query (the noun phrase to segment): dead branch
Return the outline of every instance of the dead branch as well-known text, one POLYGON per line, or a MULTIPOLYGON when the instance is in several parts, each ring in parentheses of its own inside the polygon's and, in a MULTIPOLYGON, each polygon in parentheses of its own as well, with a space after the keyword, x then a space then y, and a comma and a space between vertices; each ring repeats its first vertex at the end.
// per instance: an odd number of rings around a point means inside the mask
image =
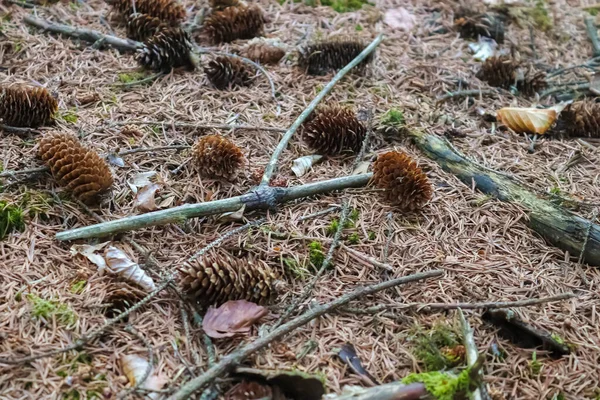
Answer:
POLYGON ((598 34, 595 22, 595 20, 592 16, 586 15, 584 18, 585 25, 587 34, 592 44, 593 50, 593 57, 597 57, 600 56, 600 41, 598 37, 598 34))
POLYGON ((499 90, 489 89, 476 89, 472 90, 462 90, 454 92, 447 93, 443 95, 437 97, 437 102, 443 102, 449 99, 454 98, 459 98, 471 96, 497 95, 499 94, 499 90))
POLYGON ((468 159, 437 136, 421 132, 414 131, 410 133, 417 147, 427 156, 438 163, 444 170, 453 174, 469 187, 474 186, 484 193, 488 194, 502 201, 517 202, 528 210, 528 225, 543 237, 551 244, 577 257, 581 254, 584 241, 589 229, 589 239, 582 258, 591 265, 600 266, 600 226, 576 215, 551 201, 541 198, 537 193, 533 192, 498 172, 483 167, 468 159))
POLYGON ((441 276, 444 272, 441 270, 434 270, 395 279, 367 286, 360 287, 326 304, 320 305, 315 307, 264 336, 259 338, 236 351, 224 357, 216 364, 201 375, 188 382, 169 398, 171 400, 183 400, 189 398, 193 393, 206 386, 225 373, 240 363, 250 355, 259 350, 267 346, 275 340, 280 338, 311 321, 344 305, 351 301, 364 296, 373 294, 383 290, 407 283, 441 276))
POLYGON ((383 39, 383 35, 380 34, 353 60, 336 74, 332 79, 319 93, 294 122, 284 135, 273 153, 269 162, 266 167, 261 181, 260 186, 267 186, 276 170, 279 158, 282 153, 287 147, 288 143, 299 127, 308 117, 312 113, 316 107, 332 89, 351 69, 357 65, 371 53, 373 52, 383 39))
MULTIPOLYGON (((463 342, 466 350, 467 366, 472 367, 476 364, 479 357, 478 350, 474 339, 474 335, 469 323, 465 317, 463 311, 459 307, 458 311, 463 335, 463 342)), ((481 370, 479 370, 476 376, 477 387, 471 394, 473 400, 489 400, 490 398, 487 392, 485 385, 482 380, 483 374, 481 370)))
POLYGON ((128 121, 118 122, 108 121, 109 126, 141 125, 152 125, 169 126, 185 128, 207 129, 228 130, 244 130, 259 131, 282 132, 286 132, 287 130, 283 128, 269 127, 256 126, 240 125, 218 124, 189 123, 172 121, 135 121, 128 120, 128 121))
POLYGON ((359 390, 350 394, 342 394, 338 396, 327 395, 325 398, 328 400, 417 400, 430 398, 429 393, 423 383, 414 383, 407 385, 397 382, 387 384, 359 390))
POLYGON ((12 133, 18 136, 26 137, 32 135, 40 135, 43 133, 40 131, 35 129, 24 127, 15 127, 2 124, 0 124, 0 131, 3 131, 8 133, 12 133))
POLYGON ((590 83, 584 83, 582 84, 578 83, 573 84, 569 84, 561 86, 555 86, 550 88, 546 90, 540 94, 540 98, 543 98, 547 96, 552 95, 556 93, 571 91, 577 92, 578 91, 588 91, 590 88, 590 83))

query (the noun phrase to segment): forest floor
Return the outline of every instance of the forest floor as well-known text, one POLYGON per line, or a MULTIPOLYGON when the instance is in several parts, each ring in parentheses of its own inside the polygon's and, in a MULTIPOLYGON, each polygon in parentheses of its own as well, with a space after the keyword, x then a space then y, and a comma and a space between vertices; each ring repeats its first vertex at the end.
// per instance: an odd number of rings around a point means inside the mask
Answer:
MULTIPOLYGON (((553 360, 546 351, 520 348, 497 336, 496 328, 482 321, 479 309, 466 311, 480 351, 486 354, 485 381, 495 399, 597 399, 600 392, 600 272, 550 245, 526 225, 526 212, 517 205, 497 201, 460 182, 404 140, 387 141, 377 134, 372 138, 366 158, 395 148, 415 157, 435 187, 432 201, 419 213, 403 213, 384 203, 373 189, 353 189, 286 204, 269 214, 263 227, 246 231, 220 246, 234 253, 251 253, 285 274, 289 288, 271 309, 280 315, 311 279, 309 241, 322 242, 326 252, 332 223, 339 211, 300 222, 299 218, 348 201, 356 222, 343 232, 345 245, 393 266, 394 272, 379 269, 338 248, 332 268, 319 280, 311 298, 297 312, 314 302, 328 302, 359 285, 433 269, 445 270, 442 278, 401 286, 355 302, 350 306, 362 308, 382 304, 512 301, 575 292, 575 299, 518 309, 518 313, 532 325, 558 335, 577 348, 569 355, 553 360), (284 238, 275 231, 313 239, 284 238), (347 241, 353 233, 358 233, 358 244, 347 241), (496 345, 503 356, 492 356, 496 345)), ((0 5, 2 32, 14 43, 12 52, 1 53, 0 84, 40 84, 58 93, 60 116, 55 126, 43 130, 75 133, 101 154, 138 147, 193 144, 200 135, 221 132, 243 149, 249 163, 234 183, 201 178, 189 164, 176 175, 169 172, 187 160, 189 152, 168 150, 124 155, 125 167, 113 167, 115 181, 111 198, 94 210, 105 220, 137 214, 127 181, 140 172, 156 171, 160 182, 159 203, 169 206, 220 199, 245 193, 254 186, 282 134, 276 131, 202 129, 202 124, 239 124, 286 129, 333 76, 307 76, 295 66, 293 51, 279 65, 267 67, 278 92, 279 114, 266 79, 258 73, 253 86, 222 92, 211 87, 201 69, 195 72, 177 71, 145 85, 128 88, 114 86, 139 69, 132 54, 110 49, 97 50, 84 43, 30 29, 21 19, 33 11, 13 5, 0 5), (122 132, 122 125, 136 121, 165 121, 155 125, 139 125, 139 130, 122 132), (178 127, 172 123, 193 123, 199 127, 178 127), (91 103, 80 104, 89 95, 98 96, 91 103)), ((509 105, 529 107, 535 100, 511 96, 475 97, 437 102, 436 97, 461 88, 459 82, 467 82, 472 89, 490 88, 475 77, 480 63, 472 59, 469 43, 452 30, 452 2, 384 0, 355 12, 339 13, 327 8, 260 0, 268 19, 265 36, 278 39, 292 50, 312 39, 350 34, 370 42, 379 32, 386 35, 366 76, 351 74, 338 83, 324 102, 374 110, 376 120, 392 106, 403 111, 409 128, 439 134, 460 132, 450 138, 454 146, 486 167, 509 173, 540 192, 557 193, 590 203, 600 203, 598 149, 578 141, 540 138, 534 153, 528 153, 528 138, 482 123, 477 107, 490 112, 509 105), (411 32, 390 29, 381 19, 387 9, 403 7, 416 18, 411 32), (577 151, 582 161, 568 169, 563 167, 577 151)), ((2 198, 25 204, 26 222, 23 232, 14 232, 0 242, 0 357, 15 358, 63 347, 107 321, 102 305, 119 280, 113 276, 100 276, 92 262, 70 254, 71 243, 54 240, 57 232, 98 222, 67 197, 48 174, 42 173, 3 188, 2 198), (57 320, 34 318, 32 311, 36 298, 56 301, 77 316, 69 327, 57 320)), ((125 354, 147 355, 147 345, 123 328, 129 323, 153 348, 156 371, 167 378, 167 388, 176 388, 204 369, 208 359, 200 329, 183 321, 179 296, 165 290, 150 303, 79 350, 17 366, 0 364, 0 398, 17 399, 116 397, 128 384, 118 359, 125 354)), ((360 385, 364 382, 336 357, 334 352, 347 342, 353 343, 366 369, 380 382, 392 382, 423 368, 414 355, 413 333, 444 323, 455 325, 456 311, 423 311, 397 308, 395 314, 358 315, 352 312, 338 312, 321 317, 250 357, 245 364, 258 368, 296 369, 325 376, 328 392, 341 392, 344 385, 360 385)), ((550 6, 553 28, 546 33, 535 29, 533 47, 528 27, 508 25, 503 48, 546 71, 582 63, 591 58, 592 48, 583 23, 585 11, 559 0, 550 6)), ((137 231, 128 235, 151 252, 158 262, 154 277, 173 271, 200 248, 237 226, 211 217, 137 231)), ((125 37, 124 29, 109 16, 110 6, 100 0, 60 3, 34 10, 41 17, 109 33, 104 16, 117 36, 125 37)), ((299 179, 290 170, 293 159, 312 153, 298 134, 283 154, 277 177, 291 186, 350 174, 354 156, 329 157, 299 179)), ((0 160, 3 170, 21 170, 43 165, 36 157, 36 140, 5 133, 0 136, 0 160)), ((217 358, 258 337, 255 329, 249 337, 215 340, 217 358)), ((589 73, 583 68, 554 77, 554 82, 586 80, 589 73)), ((123 240, 117 244, 142 264, 145 257, 123 240)), ((235 53, 246 44, 242 40, 218 49, 235 53)), ((189 15, 195 15, 202 5, 185 0, 189 15)), ((594 218, 593 206, 578 211, 584 218, 594 218)), ((218 382, 225 392, 232 382, 225 378, 218 382)), ((209 46, 199 31, 195 41, 209 46)), ((264 213, 245 214, 249 221, 264 213)))

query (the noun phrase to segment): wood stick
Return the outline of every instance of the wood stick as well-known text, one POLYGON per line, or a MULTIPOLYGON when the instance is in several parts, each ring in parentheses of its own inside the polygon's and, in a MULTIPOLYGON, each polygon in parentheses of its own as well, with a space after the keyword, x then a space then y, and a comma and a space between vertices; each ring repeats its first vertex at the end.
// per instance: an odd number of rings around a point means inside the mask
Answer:
POLYGON ((594 18, 588 15, 584 17, 584 21, 586 29, 587 34, 592 44, 593 50, 593 57, 597 57, 600 56, 600 40, 599 40, 597 28, 595 24, 594 18))
POLYGON ((326 85, 293 123, 281 139, 265 169, 260 185, 267 186, 276 170, 279 158, 282 153, 287 147, 288 143, 299 127, 309 116, 323 99, 333 88, 351 69, 357 65, 371 53, 373 52, 383 39, 383 35, 380 34, 353 60, 336 74, 330 82, 326 85))
POLYGON ((142 125, 155 125, 170 126, 186 128, 206 129, 229 130, 246 130, 259 131, 282 132, 286 132, 288 129, 273 127, 254 126, 244 125, 214 124, 190 123, 171 121, 129 121, 109 122, 109 126, 142 125))
POLYGON ((442 102, 452 98, 459 98, 471 96, 495 95, 499 94, 498 90, 490 89, 476 89, 472 90, 463 90, 455 92, 451 92, 437 97, 437 102, 442 102))
MULTIPOLYGON (((476 364, 479 357, 478 350, 474 339, 474 335, 469 323, 465 317, 463 311, 459 307, 458 311, 462 329, 463 337, 463 342, 466 350, 467 366, 472 367, 476 364)), ((483 382, 483 371, 479 370, 477 374, 477 388, 473 391, 471 395, 472 400, 490 400, 484 383, 483 382)))
POLYGON ((32 135, 41 135, 42 133, 41 131, 34 129, 26 127, 15 127, 2 124, 0 124, 0 131, 9 132, 7 133, 12 133, 19 136, 26 137, 32 135))
POLYGON ((415 383, 407 385, 397 382, 387 384, 381 385, 370 388, 362 389, 355 391, 351 394, 344 394, 337 396, 327 396, 327 400, 419 400, 432 398, 423 383, 415 383))
POLYGON ((355 299, 406 283, 442 276, 445 273, 441 270, 434 270, 403 277, 371 285, 358 288, 326 304, 317 306, 307 311, 303 314, 283 325, 266 335, 257 339, 238 350, 224 357, 216 364, 201 375, 191 380, 184 385, 168 399, 172 400, 181 400, 188 399, 192 394, 206 386, 222 375, 226 373, 253 353, 267 346, 273 341, 278 339, 313 320, 342 306, 355 299))
POLYGON ((417 147, 427 156, 438 163, 444 170, 453 174, 468 186, 473 186, 483 192, 503 201, 519 203, 528 210, 528 225, 551 244, 577 257, 582 253, 583 242, 589 229, 589 240, 585 250, 583 259, 591 265, 600 266, 600 226, 576 215, 549 200, 543 199, 536 193, 524 187, 513 180, 498 172, 481 166, 466 158, 446 142, 436 136, 422 132, 412 131, 411 135, 417 147))

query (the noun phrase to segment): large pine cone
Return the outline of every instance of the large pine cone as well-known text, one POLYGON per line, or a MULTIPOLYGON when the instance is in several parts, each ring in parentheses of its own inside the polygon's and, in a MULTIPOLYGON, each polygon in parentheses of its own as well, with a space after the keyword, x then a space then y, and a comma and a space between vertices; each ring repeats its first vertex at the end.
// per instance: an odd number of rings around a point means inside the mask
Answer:
POLYGON ((132 14, 127 21, 127 37, 133 40, 140 41, 144 41, 153 36, 162 29, 169 26, 156 17, 153 17, 147 14, 132 14))
POLYGON ((237 258, 224 253, 212 253, 184 265, 180 270, 180 285, 184 293, 194 298, 204 306, 218 306, 229 300, 246 300, 261 304, 267 303, 275 297, 278 277, 274 272, 264 261, 247 258, 237 258))
POLYGON ((547 86, 544 72, 536 72, 531 69, 524 71, 520 64, 507 56, 501 56, 499 57, 491 57, 486 60, 477 74, 477 77, 483 81, 487 82, 490 86, 497 87, 509 90, 515 88, 521 93, 526 96, 533 96, 547 86))
MULTIPOLYGON (((348 41, 335 41, 328 41, 312 44, 300 50, 298 64, 300 68, 310 75, 323 75, 331 71, 335 71, 343 68, 361 53, 366 47, 362 42, 354 40, 348 41)), ((359 71, 364 70, 367 65, 373 60, 373 51, 356 67, 359 71)))
POLYGON ((155 17, 166 23, 172 24, 176 24, 182 21, 186 18, 186 12, 184 7, 175 0, 135 0, 135 11, 133 6, 134 2, 131 0, 113 0, 109 3, 112 4, 124 18, 128 18, 132 14, 137 13, 142 14, 146 14, 152 17, 155 17))
POLYGON ((238 39, 250 39, 262 35, 265 19, 262 10, 257 6, 252 6, 248 7, 242 6, 236 7, 229 7, 222 11, 216 12, 208 17, 204 24, 205 29, 212 42, 216 44, 231 42, 238 39))
POLYGON ((585 100, 576 102, 567 106, 560 114, 560 118, 557 125, 560 126, 569 137, 581 137, 596 138, 600 137, 600 103, 587 99, 585 100))
POLYGON ((52 174, 60 185, 66 186, 67 190, 71 192, 74 197, 86 203, 96 200, 98 195, 108 190, 114 181, 107 163, 95 152, 84 147, 75 136, 68 134, 56 133, 46 135, 40 140, 38 153, 40 157, 48 166, 52 174))
POLYGON ((246 57, 256 62, 263 64, 277 64, 286 54, 285 50, 278 46, 272 45, 265 41, 257 41, 249 44, 245 50, 246 57))
POLYGON ((491 38, 495 40, 499 44, 504 44, 504 23, 498 16, 488 13, 480 14, 464 8, 456 12, 454 23, 462 38, 471 39, 476 39, 480 36, 491 38))
POLYGON ((195 62, 191 53, 192 47, 192 43, 187 32, 180 28, 165 28, 160 30, 146 41, 143 48, 139 49, 135 59, 145 68, 157 71, 170 72, 173 68, 184 67, 191 69, 195 69, 195 62))
POLYGON ((209 135, 201 138, 192 149, 193 158, 201 175, 212 177, 221 177, 227 179, 234 177, 237 171, 244 163, 244 157, 242 152, 239 147, 227 139, 219 135, 209 135))
POLYGON ((36 128, 47 124, 52 121, 54 115, 57 111, 58 107, 58 101, 44 88, 14 87, 0 88, 0 123, 10 126, 19 127, 29 127, 36 128))
POLYGON ((386 200, 406 211, 414 211, 420 208, 432 198, 432 187, 426 175, 407 154, 395 151, 391 151, 378 156, 374 164, 373 170, 374 174, 372 179, 374 184, 379 188, 384 189, 384 195, 386 200))
POLYGON ((336 155, 344 151, 348 151, 359 152, 366 135, 366 128, 358 119, 353 111, 344 107, 335 105, 319 109, 308 121, 303 124, 303 136, 308 145, 319 154, 326 155, 336 155))
POLYGON ((251 83, 252 79, 244 62, 236 58, 220 56, 210 61, 204 70, 209 80, 217 89, 222 90, 229 87, 231 88, 239 86, 247 86, 251 83))

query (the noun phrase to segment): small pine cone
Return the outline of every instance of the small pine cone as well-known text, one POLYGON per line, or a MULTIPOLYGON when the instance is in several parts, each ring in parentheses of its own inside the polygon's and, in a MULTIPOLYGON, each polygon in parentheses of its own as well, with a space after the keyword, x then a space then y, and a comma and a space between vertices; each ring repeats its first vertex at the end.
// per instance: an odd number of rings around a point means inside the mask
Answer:
POLYGON ((219 135, 209 135, 201 138, 192 149, 192 155, 201 175, 215 177, 221 177, 227 179, 234 177, 237 171, 244 164, 244 157, 242 152, 239 147, 227 139, 219 135))
POLYGON ((218 306, 229 300, 245 300, 254 302, 258 304, 266 304, 275 297, 278 277, 274 272, 264 261, 245 258, 239 258, 223 253, 211 253, 184 265, 180 270, 181 274, 180 286, 184 293, 194 298, 204 306, 218 306))
POLYGON ((236 7, 244 4, 239 0, 210 0, 209 3, 212 9, 216 11, 224 10, 225 9, 229 7, 236 7))
POLYGON ((133 40, 140 41, 144 41, 153 36, 161 29, 168 27, 168 25, 163 22, 158 18, 145 14, 131 14, 127 21, 127 37, 133 40))
POLYGON ((303 136, 308 145, 318 153, 324 155, 335 155, 348 150, 355 152, 359 151, 366 135, 366 128, 358 119, 354 112, 347 108, 335 105, 322 108, 316 112, 316 115, 311 116, 309 120, 303 124, 303 136))
MULTIPOLYGON (((298 63, 301 69, 310 75, 323 75, 331 71, 342 69, 362 52, 366 47, 362 42, 354 40, 352 41, 340 41, 334 40, 309 45, 299 51, 299 56, 298 63)), ((360 70, 364 70, 367 65, 373 60, 373 53, 371 53, 356 67, 360 70)))
POLYGON ((140 137, 144 136, 144 132, 136 125, 125 125, 121 130, 121 135, 135 137, 140 137))
POLYGON ((265 19, 262 10, 257 6, 246 7, 244 6, 229 7, 222 11, 215 12, 206 19, 204 26, 208 35, 215 44, 232 42, 237 39, 250 39, 262 35, 263 32, 265 19))
POLYGON ((261 42, 250 43, 245 50, 246 57, 256 62, 263 64, 277 64, 286 54, 285 50, 277 46, 271 45, 266 42, 261 41, 261 42))
POLYGON ((14 87, 0 88, 0 123, 10 126, 19 127, 27 127, 36 128, 50 123, 58 109, 58 101, 44 88, 14 87))
POLYGON ((506 56, 501 56, 499 57, 491 57, 485 60, 477 74, 477 78, 488 83, 490 86, 508 89, 516 85, 518 76, 518 64, 510 58, 506 56))
POLYGON ((177 24, 186 18, 186 12, 184 7, 175 0, 137 0, 134 2, 130 0, 112 0, 111 3, 123 17, 127 18, 134 13, 145 14, 151 17, 155 17, 166 23, 173 24, 177 24), (135 8, 134 10, 133 4, 135 4, 135 8))
POLYGON ((168 72, 174 68, 185 67, 191 69, 195 69, 195 63, 191 54, 192 44, 188 34, 182 28, 163 28, 145 42, 143 48, 139 49, 136 58, 140 65, 150 70, 168 72))
POLYGON ((600 103, 587 99, 569 105, 561 112, 558 124, 568 137, 577 137, 600 138, 600 103))
POLYGON ((385 189, 384 195, 386 200, 406 211, 414 211, 421 208, 432 196, 432 187, 426 175, 407 154, 395 151, 391 151, 378 156, 373 168, 373 182, 378 188, 385 189))
POLYGON ((218 57, 209 62, 207 66, 204 70, 209 80, 217 89, 222 90, 227 88, 231 88, 239 86, 247 86, 251 83, 252 79, 244 62, 236 58, 226 57, 218 57))
POLYGON ((47 164, 56 180, 81 201, 87 203, 97 199, 97 196, 110 188, 113 182, 113 178, 107 163, 95 152, 84 147, 75 136, 68 134, 57 133, 46 135, 40 140, 38 152, 41 159, 47 164))
POLYGON ((462 38, 471 39, 476 39, 480 36, 494 39, 499 44, 504 44, 504 33, 505 33, 503 21, 495 15, 487 13, 479 14, 467 9, 460 9, 455 15, 454 23, 462 38))
POLYGON ((107 305, 110 304, 105 311, 105 315, 109 318, 111 318, 131 307, 145 297, 146 293, 142 290, 124 282, 115 281, 117 282, 111 282, 108 290, 102 302, 107 305))
POLYGON ((517 88, 519 92, 528 97, 534 97, 538 93, 542 91, 547 88, 546 74, 543 72, 538 72, 531 74, 526 74, 524 79, 517 81, 517 88))

